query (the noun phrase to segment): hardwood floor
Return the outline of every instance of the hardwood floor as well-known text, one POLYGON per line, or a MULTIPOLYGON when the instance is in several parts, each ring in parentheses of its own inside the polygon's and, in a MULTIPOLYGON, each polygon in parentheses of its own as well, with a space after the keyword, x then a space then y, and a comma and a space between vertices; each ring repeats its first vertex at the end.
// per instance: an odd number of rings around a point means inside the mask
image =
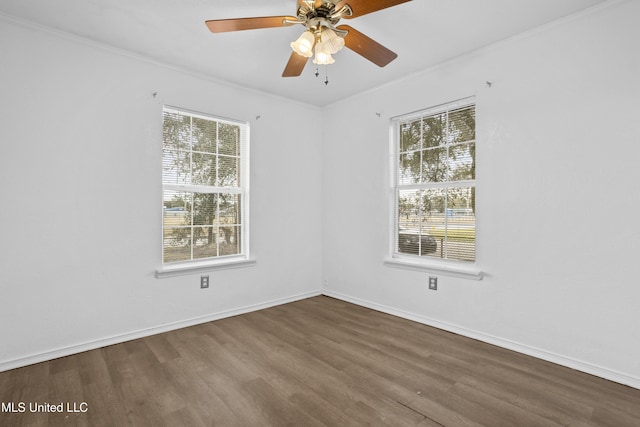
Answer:
POLYGON ((640 426, 640 391, 484 343, 326 297, 317 297, 281 306, 166 333, 0 373, 0 400, 5 410, 0 416, 1 426, 77 425, 82 426, 336 426, 378 425, 399 426, 640 426), (64 412, 31 412, 30 405, 62 403, 64 412), (10 402, 18 412, 22 401, 25 412, 7 413, 10 402))

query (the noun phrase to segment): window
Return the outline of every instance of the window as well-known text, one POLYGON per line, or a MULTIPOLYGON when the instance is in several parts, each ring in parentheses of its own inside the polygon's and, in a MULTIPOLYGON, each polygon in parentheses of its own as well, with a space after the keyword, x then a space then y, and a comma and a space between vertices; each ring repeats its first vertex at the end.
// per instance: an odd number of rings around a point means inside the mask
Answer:
POLYGON ((176 263, 191 263, 204 260, 222 262, 248 257, 248 124, 167 107, 163 108, 163 172, 162 176, 163 198, 163 264, 176 263))
POLYGON ((475 172, 476 168, 475 113, 474 98, 470 98, 399 117, 393 119, 393 169, 394 211, 392 250, 394 258, 422 259, 419 257, 464 261, 475 261, 476 247, 475 230, 476 195, 475 172))

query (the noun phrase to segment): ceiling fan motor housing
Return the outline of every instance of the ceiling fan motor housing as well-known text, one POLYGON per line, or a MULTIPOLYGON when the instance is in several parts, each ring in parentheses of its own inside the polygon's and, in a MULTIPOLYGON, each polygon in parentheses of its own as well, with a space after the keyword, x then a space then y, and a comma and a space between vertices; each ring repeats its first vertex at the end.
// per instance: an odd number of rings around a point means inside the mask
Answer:
POLYGON ((336 24, 339 22, 342 17, 351 16, 352 12, 349 5, 344 5, 340 10, 336 11, 336 4, 330 1, 323 1, 321 5, 317 7, 314 6, 313 2, 307 2, 304 4, 300 5, 297 11, 297 15, 300 22, 302 24, 310 30, 318 30, 322 27, 325 27, 334 29, 336 24))

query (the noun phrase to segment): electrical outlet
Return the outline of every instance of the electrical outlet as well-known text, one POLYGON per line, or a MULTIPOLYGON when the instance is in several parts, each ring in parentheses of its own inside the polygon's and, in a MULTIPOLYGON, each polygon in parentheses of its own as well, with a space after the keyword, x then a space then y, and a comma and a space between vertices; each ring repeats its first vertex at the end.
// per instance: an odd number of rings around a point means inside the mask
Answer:
POLYGON ((209 288, 209 277, 208 275, 206 276, 201 276, 201 281, 200 285, 201 289, 209 288))
POLYGON ((437 280, 438 282, 437 276, 429 276, 429 279, 428 286, 430 290, 437 290, 437 280))

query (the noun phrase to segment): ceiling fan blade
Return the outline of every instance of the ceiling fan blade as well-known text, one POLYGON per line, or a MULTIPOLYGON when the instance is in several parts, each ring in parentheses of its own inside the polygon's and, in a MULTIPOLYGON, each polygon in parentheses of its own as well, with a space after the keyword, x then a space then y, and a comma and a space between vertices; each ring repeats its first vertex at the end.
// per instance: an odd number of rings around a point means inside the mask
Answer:
POLYGON ((340 10, 344 5, 348 4, 352 11, 351 17, 346 15, 343 17, 348 19, 357 17, 380 10, 394 6, 407 2, 412 0, 342 0, 337 3, 335 10, 340 10))
POLYGON ((237 31, 244 30, 279 27, 290 25, 291 20, 296 22, 297 18, 292 16, 271 16, 269 17, 263 17, 243 18, 231 19, 209 20, 205 21, 205 23, 211 32, 216 33, 237 31))
POLYGON ((292 52, 289 60, 283 72, 282 77, 295 77, 299 76, 302 72, 308 60, 308 58, 298 54, 296 52, 292 52))
POLYGON ((346 47, 350 49, 379 66, 379 67, 383 67, 392 61, 397 58, 397 54, 360 32, 347 25, 340 25, 336 29, 347 31, 348 33, 344 38, 346 47))

